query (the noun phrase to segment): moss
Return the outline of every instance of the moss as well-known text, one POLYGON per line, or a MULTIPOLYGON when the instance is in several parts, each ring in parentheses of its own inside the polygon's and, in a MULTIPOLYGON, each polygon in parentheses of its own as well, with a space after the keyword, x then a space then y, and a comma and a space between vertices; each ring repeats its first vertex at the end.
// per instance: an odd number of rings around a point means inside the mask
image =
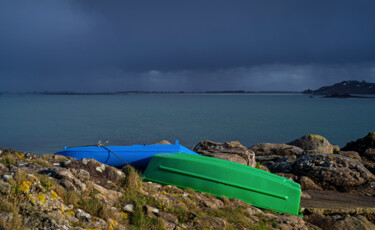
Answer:
POLYGON ((305 136, 308 138, 315 139, 321 141, 322 142, 326 140, 326 138, 322 137, 324 136, 313 134, 309 134, 305 136))

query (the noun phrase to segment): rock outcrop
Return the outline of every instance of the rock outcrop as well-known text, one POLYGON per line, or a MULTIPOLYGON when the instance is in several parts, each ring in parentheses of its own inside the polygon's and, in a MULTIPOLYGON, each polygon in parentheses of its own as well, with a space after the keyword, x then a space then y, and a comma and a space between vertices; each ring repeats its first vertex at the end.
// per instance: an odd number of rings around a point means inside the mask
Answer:
POLYGON ((338 151, 340 147, 330 144, 327 139, 319 135, 318 135, 309 134, 304 136, 289 143, 287 144, 291 145, 296 146, 304 150, 311 151, 317 151, 315 152, 330 154, 335 152, 333 151, 338 151))
POLYGON ((255 155, 253 151, 248 149, 237 141, 228 142, 222 143, 218 143, 210 141, 202 141, 194 147, 194 151, 200 154, 207 156, 223 159, 254 167, 256 166, 255 155))
POLYGON ((358 161, 350 158, 335 154, 310 154, 299 157, 293 164, 292 169, 293 174, 300 176, 306 176, 325 189, 332 189, 342 191, 351 191, 356 189, 360 186, 370 182, 375 181, 375 176, 358 161))
POLYGON ((375 173, 375 132, 369 132, 366 136, 355 141, 353 141, 347 144, 342 150, 347 151, 353 151, 358 152, 362 160, 362 162, 365 166, 367 168, 373 173, 375 173))
POLYGON ((121 169, 108 166, 91 159, 77 160, 57 155, 39 155, 8 149, 0 149, 0 229, 52 229, 71 230, 94 229, 375 229, 375 177, 366 164, 372 163, 373 139, 371 134, 350 144, 340 151, 323 138, 307 137, 293 143, 298 146, 282 144, 259 144, 248 149, 238 142, 217 143, 203 140, 195 147, 195 151, 204 155, 235 161, 246 165, 255 166, 255 153, 257 162, 268 167, 270 171, 286 178, 300 183, 302 190, 302 202, 303 218, 286 214, 281 214, 257 208, 234 198, 219 197, 173 186, 144 182, 134 168, 127 166, 121 169))
MULTIPOLYGON (((91 159, 76 160, 58 155, 48 155, 40 156, 30 153, 26 154, 15 150, 1 149, 0 162, 4 165, 0 182, 0 229, 59 229, 63 230, 102 229, 203 229, 245 229, 274 229, 281 225, 283 229, 307 229, 305 221, 301 218, 289 215, 274 213, 256 208, 237 199, 219 198, 211 195, 196 192, 191 189, 182 189, 172 186, 164 186, 154 183, 142 181, 135 170, 131 167, 125 167, 121 169, 114 168, 91 159)), ((226 144, 226 149, 235 148, 232 144, 226 144)))
POLYGON ((304 150, 298 147, 291 145, 283 144, 267 143, 263 143, 261 144, 255 145, 249 148, 250 150, 254 151, 256 156, 268 156, 273 155, 280 156, 301 155, 304 150))

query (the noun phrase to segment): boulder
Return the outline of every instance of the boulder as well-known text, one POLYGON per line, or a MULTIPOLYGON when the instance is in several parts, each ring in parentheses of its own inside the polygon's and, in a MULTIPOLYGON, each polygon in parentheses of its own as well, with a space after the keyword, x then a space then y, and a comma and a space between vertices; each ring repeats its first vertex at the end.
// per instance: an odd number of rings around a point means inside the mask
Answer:
POLYGON ((343 148, 341 149, 344 151, 354 151, 358 152, 361 156, 365 154, 367 149, 374 149, 375 147, 375 132, 369 132, 365 137, 358 139, 349 143, 343 148))
POLYGON ((311 150, 319 152, 319 153, 330 154, 334 153, 334 149, 337 148, 330 144, 327 139, 319 135, 318 135, 309 134, 304 136, 289 143, 287 144, 291 145, 296 146, 304 150, 311 150))
POLYGON ((356 188, 356 187, 375 180, 375 176, 358 161, 350 158, 335 154, 310 154, 302 156, 295 161, 293 165, 293 174, 300 176, 306 176, 312 179, 318 185, 325 189, 336 189, 340 191, 350 191, 356 188))
POLYGON ((297 159, 295 155, 291 155, 289 156, 284 156, 279 158, 272 164, 269 163, 271 162, 265 164, 271 172, 276 173, 288 173, 292 172, 292 165, 295 161, 297 159))
POLYGON ((343 156, 351 158, 357 160, 361 162, 362 161, 360 155, 359 156, 358 152, 352 151, 339 151, 338 154, 343 156))
POLYGON ((163 140, 155 144, 166 144, 170 145, 171 143, 170 142, 166 140, 163 140))
POLYGON ((262 156, 275 155, 282 156, 297 155, 301 155, 303 151, 304 150, 300 148, 292 145, 283 144, 263 143, 261 144, 255 145, 249 148, 251 150, 255 152, 256 156, 262 156))
POLYGON ((6 182, 0 181, 0 192, 2 195, 6 195, 10 194, 12 186, 10 186, 12 185, 6 182))
POLYGON ((368 135, 355 141, 353 141, 347 144, 343 149, 343 150, 348 151, 354 151, 358 152, 362 160, 363 165, 373 173, 375 173, 375 132, 369 132, 368 135))
POLYGON ((200 154, 207 156, 223 159, 254 167, 256 166, 255 155, 253 151, 248 149, 237 141, 228 142, 222 143, 218 143, 210 141, 202 141, 194 147, 194 151, 200 154))
POLYGON ((336 229, 347 230, 355 229, 358 230, 371 230, 375 229, 375 225, 368 220, 363 216, 343 216, 345 217, 337 218, 333 225, 336 229))
POLYGON ((316 184, 313 180, 308 177, 304 176, 303 176, 299 178, 299 181, 298 181, 300 185, 302 190, 322 190, 322 188, 316 184))

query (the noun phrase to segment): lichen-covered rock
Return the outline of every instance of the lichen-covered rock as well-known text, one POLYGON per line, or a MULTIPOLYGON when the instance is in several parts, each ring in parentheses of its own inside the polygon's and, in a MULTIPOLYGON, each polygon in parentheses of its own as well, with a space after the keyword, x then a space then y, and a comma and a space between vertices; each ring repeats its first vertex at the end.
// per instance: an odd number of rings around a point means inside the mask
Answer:
POLYGON ((200 154, 207 156, 223 159, 243 164, 253 167, 256 167, 255 154, 252 150, 249 150, 244 146, 238 142, 235 141, 222 143, 218 143, 210 141, 202 141, 194 147, 194 151, 200 154))
POLYGON ((342 191, 349 191, 355 189, 356 187, 375 180, 375 176, 369 171, 359 162, 350 158, 334 154, 312 154, 308 155, 304 155, 296 160, 293 165, 293 173, 299 176, 306 176, 310 178, 324 189, 336 189, 342 191))
POLYGON ((6 195, 10 194, 12 186, 10 186, 12 185, 6 182, 0 181, 0 194, 5 195, 6 195))
POLYGON ((302 154, 303 150, 303 149, 300 148, 292 145, 282 144, 267 143, 263 143, 261 144, 255 145, 249 148, 251 150, 255 152, 256 156, 261 156, 274 155, 283 156, 296 155, 298 156, 302 154))
POLYGON ((318 135, 309 134, 304 136, 289 143, 287 144, 291 145, 296 146, 304 150, 311 150, 319 152, 319 153, 330 154, 334 153, 334 149, 335 149, 333 145, 329 143, 327 139, 319 135, 318 135))

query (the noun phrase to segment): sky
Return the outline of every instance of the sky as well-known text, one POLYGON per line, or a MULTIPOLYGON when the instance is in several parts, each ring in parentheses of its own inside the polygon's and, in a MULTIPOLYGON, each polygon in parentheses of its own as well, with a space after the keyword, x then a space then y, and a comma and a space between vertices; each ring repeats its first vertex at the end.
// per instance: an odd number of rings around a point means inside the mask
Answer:
POLYGON ((54 0, 0 0, 0 92, 69 91, 91 92, 140 90, 149 91, 191 91, 236 90, 256 91, 273 90, 298 91, 317 88, 345 80, 354 80, 375 82, 375 0, 235 0, 231 1, 213 0, 166 1, 142 0, 133 1, 71 0, 60 1, 54 0))

